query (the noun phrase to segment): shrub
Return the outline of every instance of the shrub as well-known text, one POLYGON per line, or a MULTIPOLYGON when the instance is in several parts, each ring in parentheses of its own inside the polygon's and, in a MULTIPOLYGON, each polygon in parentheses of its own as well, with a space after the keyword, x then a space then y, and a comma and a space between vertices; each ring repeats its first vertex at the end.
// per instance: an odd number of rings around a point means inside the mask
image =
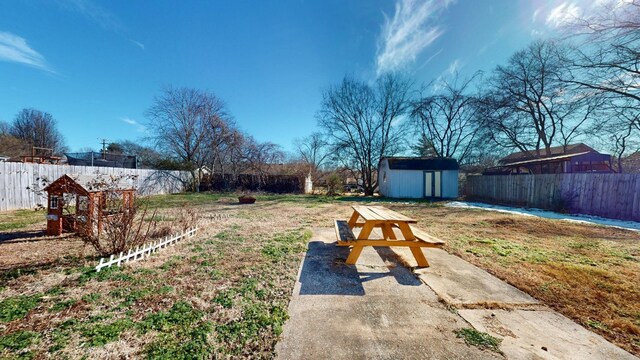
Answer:
POLYGON ((342 179, 338 174, 334 173, 327 178, 327 195, 332 196, 340 194, 342 190, 343 183, 342 179))

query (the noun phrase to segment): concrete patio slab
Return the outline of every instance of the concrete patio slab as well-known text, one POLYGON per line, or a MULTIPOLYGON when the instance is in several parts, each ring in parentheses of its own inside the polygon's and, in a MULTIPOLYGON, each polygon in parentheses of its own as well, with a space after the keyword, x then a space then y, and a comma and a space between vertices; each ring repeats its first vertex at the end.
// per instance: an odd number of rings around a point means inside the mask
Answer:
MULTIPOLYGON (((538 301, 529 295, 499 279, 485 271, 456 256, 449 254, 445 250, 428 248, 422 250, 431 266, 427 268, 419 268, 414 271, 423 282, 436 292, 438 296, 451 305, 459 307, 478 305, 492 305, 518 307, 523 307, 535 305, 539 305, 538 301)), ((410 251, 404 248, 392 248, 407 266, 416 267, 417 265, 410 251)))
POLYGON ((439 249, 422 249, 431 264, 431 268, 410 270, 417 265, 410 251, 405 248, 365 248, 355 266, 344 265, 349 249, 335 245, 333 229, 315 229, 305 257, 302 263, 289 307, 290 318, 285 325, 281 340, 275 348, 279 359, 396 359, 489 359, 504 358, 500 354, 468 346, 453 332, 458 329, 471 327, 502 339, 500 349, 508 359, 636 359, 635 357, 565 317, 549 309, 530 296, 498 279, 485 271, 439 249), (513 310, 490 310, 482 306, 503 306, 513 310), (449 311, 442 301, 460 310, 456 312, 449 311))
POLYGON ((637 359, 635 356, 610 343, 600 336, 587 330, 569 319, 555 312, 550 311, 508 310, 485 310, 468 309, 459 311, 460 315, 479 331, 486 332, 496 337, 503 339, 499 349, 510 359, 593 359, 591 360, 637 359))
POLYGON ((415 277, 410 270, 398 263, 394 253, 386 248, 365 248, 356 266, 344 265, 349 249, 335 246, 333 229, 316 229, 301 267, 289 309, 290 319, 286 322, 281 340, 276 347, 277 357, 281 359, 436 359, 500 359, 499 354, 466 345, 462 339, 456 337, 454 330, 469 326, 460 316, 447 310, 438 300, 436 294, 415 277))

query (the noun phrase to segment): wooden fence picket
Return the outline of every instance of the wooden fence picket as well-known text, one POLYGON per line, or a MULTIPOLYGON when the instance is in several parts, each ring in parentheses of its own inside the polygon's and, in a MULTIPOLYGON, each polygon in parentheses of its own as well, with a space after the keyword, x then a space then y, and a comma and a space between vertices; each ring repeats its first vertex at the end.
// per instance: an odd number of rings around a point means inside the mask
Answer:
POLYGON ((614 174, 577 173, 571 174, 511 175, 497 175, 467 176, 464 193, 468 200, 558 211, 559 210, 577 214, 584 214, 624 220, 640 221, 640 174, 614 174))

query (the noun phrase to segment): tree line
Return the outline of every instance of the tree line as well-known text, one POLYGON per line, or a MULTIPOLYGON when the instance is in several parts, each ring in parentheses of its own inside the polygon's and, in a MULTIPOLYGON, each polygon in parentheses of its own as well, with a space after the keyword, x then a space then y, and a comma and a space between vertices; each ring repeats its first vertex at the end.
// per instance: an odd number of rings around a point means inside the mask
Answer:
MULTIPOLYGON (((358 179, 366 194, 372 194, 377 186, 376 172, 381 157, 412 153, 421 156, 454 157, 463 165, 486 167, 494 164, 497 158, 514 151, 549 155, 551 147, 585 141, 592 145, 596 142, 620 160, 640 147, 640 19, 640 2, 605 3, 596 15, 575 20, 565 25, 565 35, 562 39, 538 40, 511 55, 506 62, 487 73, 479 72, 465 78, 456 73, 436 79, 416 89, 416 84, 399 74, 382 75, 372 83, 347 76, 340 82, 325 89, 316 116, 320 131, 293 142, 297 154, 286 154, 278 144, 257 141, 238 127, 224 101, 211 92, 192 88, 165 87, 161 90, 145 113, 148 135, 145 139, 148 146, 129 141, 112 142, 106 150, 138 156, 143 167, 192 171, 194 179, 200 179, 204 171, 234 176, 249 172, 259 176, 293 170, 302 173, 311 173, 316 180, 327 169, 343 168, 358 179)), ((57 153, 65 149, 64 141, 51 114, 25 108, 11 124, 0 123, 0 148, 19 149, 15 144, 53 148, 57 153)), ((619 161, 617 169, 623 171, 623 163, 619 161)))
POLYGON ((564 25, 564 35, 561 39, 538 40, 511 55, 506 62, 487 73, 479 72, 465 79, 456 73, 449 77, 441 77, 415 90, 413 84, 397 74, 382 76, 373 85, 347 76, 340 83, 325 90, 317 116, 320 127, 324 129, 324 140, 319 141, 317 133, 303 141, 307 148, 298 148, 311 163, 323 147, 332 160, 350 169, 361 181, 366 194, 372 194, 377 185, 376 172, 381 157, 406 154, 408 149, 421 156, 454 157, 463 165, 493 165, 496 159, 510 152, 519 151, 536 155, 550 155, 552 147, 583 141, 606 148, 618 159, 617 170, 623 172, 622 158, 640 149, 640 29, 640 1, 627 2, 604 2, 594 15, 574 19, 564 25), (316 144, 315 149, 309 149, 310 144, 316 144))

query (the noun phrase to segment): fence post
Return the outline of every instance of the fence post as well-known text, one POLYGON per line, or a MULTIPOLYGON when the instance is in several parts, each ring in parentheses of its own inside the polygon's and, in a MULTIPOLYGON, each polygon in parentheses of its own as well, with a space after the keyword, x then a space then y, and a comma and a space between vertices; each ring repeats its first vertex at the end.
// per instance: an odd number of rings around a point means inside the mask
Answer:
POLYGON ((100 261, 99 265, 96 267, 96 271, 99 272, 101 270, 103 262, 104 262, 104 258, 101 258, 100 261))

